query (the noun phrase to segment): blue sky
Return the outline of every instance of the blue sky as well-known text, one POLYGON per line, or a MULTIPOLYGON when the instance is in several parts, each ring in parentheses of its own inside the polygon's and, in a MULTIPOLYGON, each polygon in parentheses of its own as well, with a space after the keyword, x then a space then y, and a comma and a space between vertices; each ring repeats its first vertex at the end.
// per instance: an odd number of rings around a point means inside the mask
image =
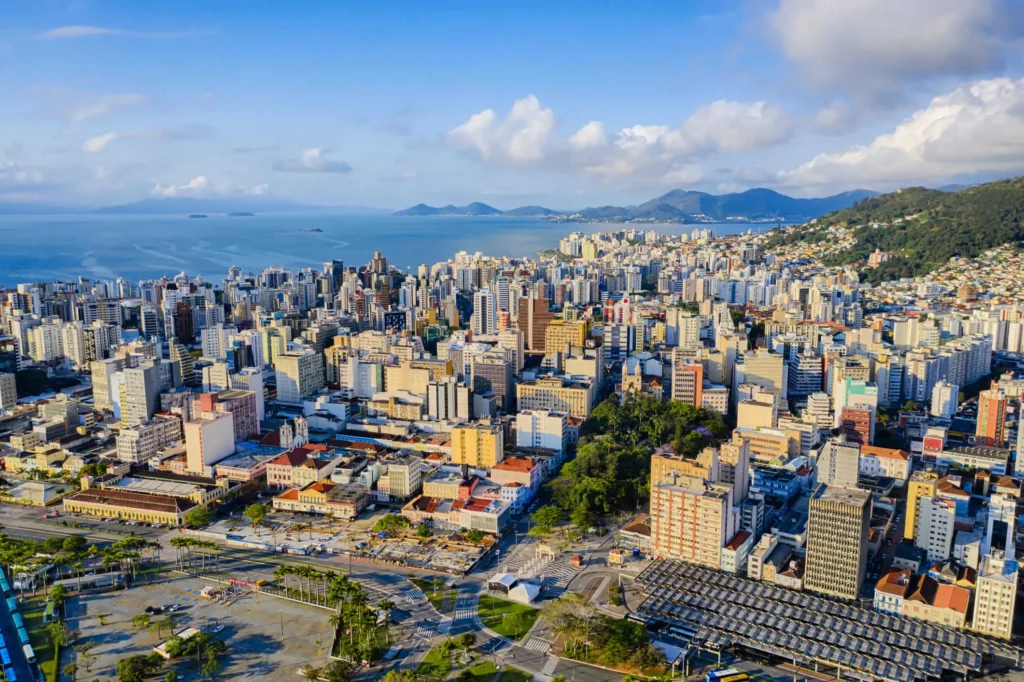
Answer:
POLYGON ((861 187, 882 190, 913 184, 937 185, 1024 173, 1024 92, 1020 10, 1012 0, 756 0, 701 2, 519 2, 515 3, 443 2, 174 2, 5 0, 0 40, 0 202, 55 202, 96 205, 159 196, 260 195, 315 203, 389 207, 480 200, 505 208, 534 202, 558 208, 641 201, 678 186, 720 193, 765 185, 794 195, 815 196, 861 187))

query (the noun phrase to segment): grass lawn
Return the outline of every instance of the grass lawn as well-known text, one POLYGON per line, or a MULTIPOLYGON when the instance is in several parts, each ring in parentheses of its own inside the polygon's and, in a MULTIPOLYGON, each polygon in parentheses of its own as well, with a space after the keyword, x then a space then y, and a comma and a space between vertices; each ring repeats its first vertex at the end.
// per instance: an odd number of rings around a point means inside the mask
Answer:
POLYGON ((498 681, 499 682, 531 682, 532 678, 532 675, 513 667, 507 667, 502 673, 498 681))
POLYGON ((472 676, 467 678, 467 682, 489 682, 497 674, 498 670, 494 663, 489 660, 468 668, 467 672, 472 676))
POLYGON ((454 604, 456 597, 456 590, 444 587, 443 582, 439 583, 439 588, 435 593, 434 584, 431 580, 416 578, 409 578, 409 581, 422 591, 427 597, 432 606, 440 613, 449 613, 454 611, 454 604), (447 589, 449 593, 449 600, 447 608, 445 608, 444 601, 444 593, 447 589))
POLYGON ((45 602, 41 600, 26 600, 19 604, 19 611, 22 615, 37 662, 47 682, 57 682, 58 678, 57 663, 57 654, 43 623, 44 608, 45 602))
POLYGON ((484 594, 480 597, 478 613, 483 624, 489 629, 510 639, 517 640, 524 636, 533 626, 540 614, 540 610, 526 605, 484 594), (516 628, 511 618, 508 618, 513 614, 520 614, 520 622, 516 628))
POLYGON ((442 654, 439 648, 435 647, 429 651, 415 670, 416 676, 422 676, 445 681, 451 672, 451 665, 449 657, 442 654))

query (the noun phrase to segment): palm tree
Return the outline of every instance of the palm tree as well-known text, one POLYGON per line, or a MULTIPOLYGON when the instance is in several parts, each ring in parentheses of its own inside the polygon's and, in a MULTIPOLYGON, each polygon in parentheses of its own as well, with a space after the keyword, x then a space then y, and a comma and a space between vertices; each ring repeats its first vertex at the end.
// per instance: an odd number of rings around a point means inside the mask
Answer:
POLYGON ((384 612, 385 616, 385 631, 386 641, 388 645, 390 644, 389 637, 389 628, 391 612, 393 611, 396 606, 394 602, 389 599, 384 599, 377 605, 380 610, 384 612))

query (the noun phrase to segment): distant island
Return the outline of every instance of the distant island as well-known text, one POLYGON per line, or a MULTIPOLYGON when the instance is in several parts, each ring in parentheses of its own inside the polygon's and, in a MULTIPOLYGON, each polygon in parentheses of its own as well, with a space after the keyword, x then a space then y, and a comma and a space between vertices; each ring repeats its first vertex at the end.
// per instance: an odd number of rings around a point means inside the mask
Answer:
POLYGON ((227 215, 230 217, 254 217, 255 215, 254 213, 246 211, 239 211, 235 212, 229 212, 227 215))
POLYGON ((194 219, 204 219, 208 217, 206 214, 201 214, 195 213, 197 214, 190 214, 187 218, 194 219))
POLYGON ((322 229, 318 228, 310 228, 303 231, 318 233, 322 233, 323 231, 322 229))
POLYGON ((500 216, 535 217, 556 222, 576 223, 603 222, 644 223, 766 223, 779 221, 798 222, 812 219, 830 212, 848 208, 863 199, 873 197, 876 193, 865 190, 856 190, 822 198, 803 199, 790 197, 769 189, 753 189, 739 193, 716 195, 694 191, 677 189, 636 206, 625 207, 609 206, 586 208, 576 211, 557 211, 541 206, 526 206, 504 211, 476 201, 464 206, 451 205, 436 207, 421 204, 396 212, 395 216, 500 216))

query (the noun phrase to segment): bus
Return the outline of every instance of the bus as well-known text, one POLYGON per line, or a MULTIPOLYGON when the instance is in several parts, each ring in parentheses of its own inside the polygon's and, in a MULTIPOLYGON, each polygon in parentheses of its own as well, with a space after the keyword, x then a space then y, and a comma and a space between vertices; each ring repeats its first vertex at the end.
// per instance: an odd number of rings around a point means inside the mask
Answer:
POLYGON ((23 644, 23 652, 29 664, 35 663, 35 655, 33 650, 30 644, 23 644))
POLYGON ((3 596, 6 598, 11 596, 11 591, 10 586, 6 578, 0 577, 0 590, 2 590, 3 596))
POLYGON ((743 682, 749 679, 749 675, 737 669, 730 668, 722 670, 712 671, 706 674, 705 678, 705 682, 743 682))
POLYGON ((7 606, 9 610, 12 615, 16 613, 18 609, 17 608, 17 604, 14 598, 9 596, 7 599, 7 606))
POLYGON ((10 668, 6 668, 4 671, 8 682, 17 682, 17 678, 15 673, 15 669, 12 665, 10 668))
POLYGON ((21 614, 15 611, 12 615, 16 628, 20 628, 24 627, 24 622, 21 614))
POLYGON ((30 641, 25 628, 20 626, 17 631, 19 639, 19 643, 23 645, 29 644, 30 641))
POLYGON ((0 648, 0 661, 2 661, 2 666, 5 668, 10 667, 11 663, 11 658, 9 653, 6 648, 0 648))

